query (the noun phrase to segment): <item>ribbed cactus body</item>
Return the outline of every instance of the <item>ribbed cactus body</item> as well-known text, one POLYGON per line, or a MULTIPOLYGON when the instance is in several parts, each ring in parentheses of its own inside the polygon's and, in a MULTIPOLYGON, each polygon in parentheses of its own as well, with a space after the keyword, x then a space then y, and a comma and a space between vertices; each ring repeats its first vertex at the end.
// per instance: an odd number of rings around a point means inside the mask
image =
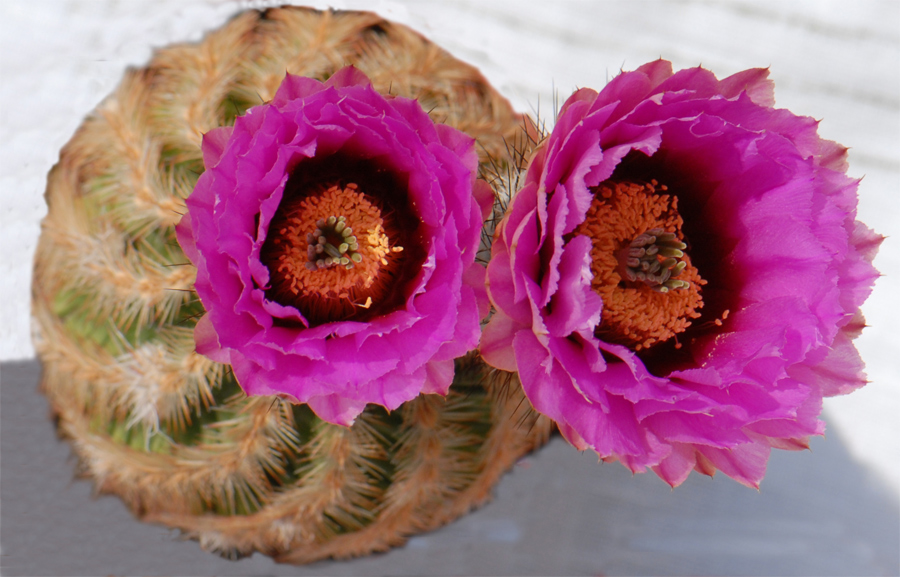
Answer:
POLYGON ((259 551, 291 563, 363 554, 402 543, 409 534, 439 526, 487 499, 492 485, 515 460, 547 439, 551 423, 534 413, 513 376, 489 371, 474 355, 457 361, 457 376, 448 398, 425 395, 392 412, 371 405, 350 429, 322 422, 306 407, 271 397, 245 397, 228 368, 195 353, 192 329, 203 308, 192 289, 195 273, 175 239, 174 228, 184 210, 184 201, 203 169, 200 145, 203 133, 229 123, 251 106, 271 99, 286 72, 323 79, 349 63, 367 74, 378 91, 415 98, 433 118, 477 137, 483 176, 515 172, 517 160, 507 143, 524 143, 520 119, 474 68, 459 62, 412 31, 365 12, 323 12, 292 8, 243 13, 199 43, 160 49, 146 68, 129 70, 118 89, 89 116, 65 148, 50 175, 46 194, 49 207, 37 252, 33 293, 38 348, 44 367, 42 387, 56 413, 60 433, 71 440, 84 474, 93 478, 100 491, 119 495, 139 517, 181 529, 208 549, 234 557, 259 551))

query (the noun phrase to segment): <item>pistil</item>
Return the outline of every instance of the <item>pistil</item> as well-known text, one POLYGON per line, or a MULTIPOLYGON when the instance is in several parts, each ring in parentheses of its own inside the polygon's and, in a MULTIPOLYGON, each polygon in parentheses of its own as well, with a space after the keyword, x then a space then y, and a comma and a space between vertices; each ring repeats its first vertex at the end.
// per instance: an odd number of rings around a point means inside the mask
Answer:
POLYGON ((352 228, 347 226, 346 217, 333 215, 325 219, 321 219, 316 222, 316 229, 312 232, 307 234, 307 259, 306 268, 312 271, 342 264, 346 269, 352 269, 354 265, 362 260, 357 239, 353 234, 352 228))
POLYGON ((687 245, 679 241, 674 232, 667 232, 659 228, 655 228, 638 235, 627 247, 619 252, 620 271, 623 277, 632 282, 643 282, 657 292, 665 293, 670 290, 687 289, 691 284, 684 280, 672 278, 679 275, 688 265, 682 258, 687 245))

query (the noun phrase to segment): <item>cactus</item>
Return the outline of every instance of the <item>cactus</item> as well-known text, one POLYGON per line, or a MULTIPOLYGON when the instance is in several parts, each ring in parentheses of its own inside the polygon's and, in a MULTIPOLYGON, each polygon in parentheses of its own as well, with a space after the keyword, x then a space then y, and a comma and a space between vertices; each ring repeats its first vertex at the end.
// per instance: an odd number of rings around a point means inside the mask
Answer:
POLYGON ((531 409, 514 375, 489 370, 474 354, 457 361, 454 385, 446 398, 424 395, 391 412, 371 405, 350 429, 322 422, 306 407, 271 397, 246 397, 228 368, 195 353, 192 327, 204 310, 192 290, 195 272, 175 240, 174 229, 203 166, 200 145, 203 132, 232 122, 250 106, 269 100, 287 72, 322 79, 350 63, 370 77, 378 91, 416 98, 433 118, 477 137, 482 176, 495 181, 501 194, 506 173, 515 175, 530 142, 522 129, 523 121, 473 67, 460 62, 412 31, 369 13, 286 8, 244 12, 197 44, 176 45, 157 51, 146 68, 129 70, 117 90, 88 117, 65 148, 49 176, 46 197, 49 208, 37 251, 33 288, 36 344, 43 363, 42 389, 49 400, 61 435, 70 440, 79 460, 79 472, 93 479, 99 492, 117 494, 139 518, 177 528, 208 550, 233 558, 259 551, 282 562, 303 563, 323 558, 361 555, 403 543, 408 535, 440 526, 488 499, 492 485, 519 457, 546 441, 552 424, 531 409))

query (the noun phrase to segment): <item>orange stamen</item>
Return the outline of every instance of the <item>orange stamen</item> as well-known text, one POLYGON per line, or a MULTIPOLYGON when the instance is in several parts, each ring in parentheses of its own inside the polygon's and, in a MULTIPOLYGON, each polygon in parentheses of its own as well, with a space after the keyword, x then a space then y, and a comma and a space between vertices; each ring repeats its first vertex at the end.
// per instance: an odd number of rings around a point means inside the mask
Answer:
POLYGON ((662 290, 660 285, 635 279, 629 280, 622 265, 622 255, 640 235, 659 229, 673 234, 679 241, 683 241, 682 227, 683 221, 677 210, 677 197, 656 192, 665 192, 667 187, 656 182, 646 183, 605 181, 594 190, 595 195, 585 220, 573 233, 586 235, 592 239, 592 289, 603 298, 602 320, 596 329, 597 336, 607 341, 626 345, 637 351, 674 338, 691 326, 691 320, 699 318, 702 305, 701 286, 706 284, 686 254, 678 258, 685 264, 676 277, 675 290, 662 290))
POLYGON ((269 226, 269 231, 277 231, 263 249, 262 261, 270 268, 272 295, 279 303, 296 306, 312 324, 341 320, 353 315, 357 308, 368 308, 384 299, 394 288, 393 283, 403 259, 402 246, 392 246, 391 223, 386 221, 381 211, 354 183, 342 187, 334 185, 319 193, 284 203, 269 226), (334 242, 328 249, 334 251, 336 245, 343 245, 342 259, 336 258, 324 265, 327 254, 319 254, 320 258, 310 256, 317 246, 334 242), (352 230, 352 237, 346 234, 344 227, 352 230), (340 230, 335 231, 335 222, 341 223, 340 230), (329 224, 322 229, 323 221, 329 224), (314 237, 317 230, 321 236, 314 237))

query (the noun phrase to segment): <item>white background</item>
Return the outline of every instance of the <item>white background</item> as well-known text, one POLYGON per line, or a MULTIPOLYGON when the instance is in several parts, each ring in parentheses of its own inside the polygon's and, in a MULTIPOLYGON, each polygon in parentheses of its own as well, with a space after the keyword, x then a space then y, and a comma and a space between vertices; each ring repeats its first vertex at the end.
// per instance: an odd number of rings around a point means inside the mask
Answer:
MULTIPOLYGON (((836 429, 854 455, 896 489, 900 488, 900 317, 898 305, 900 250, 897 239, 900 215, 900 1, 880 1, 671 1, 572 2, 475 0, 436 2, 348 0, 310 3, 320 8, 370 9, 396 21, 410 25, 457 56, 479 67, 490 81, 523 112, 540 108, 545 118, 552 118, 554 91, 563 99, 576 87, 600 87, 621 68, 630 69, 661 56, 673 61, 677 69, 701 64, 723 77, 749 67, 770 66, 778 105, 821 120, 820 135, 850 146, 851 176, 865 177, 860 187, 859 218, 888 237, 875 263, 884 275, 863 310, 871 326, 857 342, 867 364, 871 384, 847 397, 827 400, 825 416, 831 431, 836 429)), ((268 3, 202 0, 109 1, 103 0, 3 0, 0 4, 0 322, 0 361, 33 357, 30 340, 29 295, 32 260, 44 207, 42 195, 47 174, 62 147, 88 112, 117 85, 125 67, 145 65, 153 48, 174 42, 194 41, 242 8, 261 7, 268 3)))

